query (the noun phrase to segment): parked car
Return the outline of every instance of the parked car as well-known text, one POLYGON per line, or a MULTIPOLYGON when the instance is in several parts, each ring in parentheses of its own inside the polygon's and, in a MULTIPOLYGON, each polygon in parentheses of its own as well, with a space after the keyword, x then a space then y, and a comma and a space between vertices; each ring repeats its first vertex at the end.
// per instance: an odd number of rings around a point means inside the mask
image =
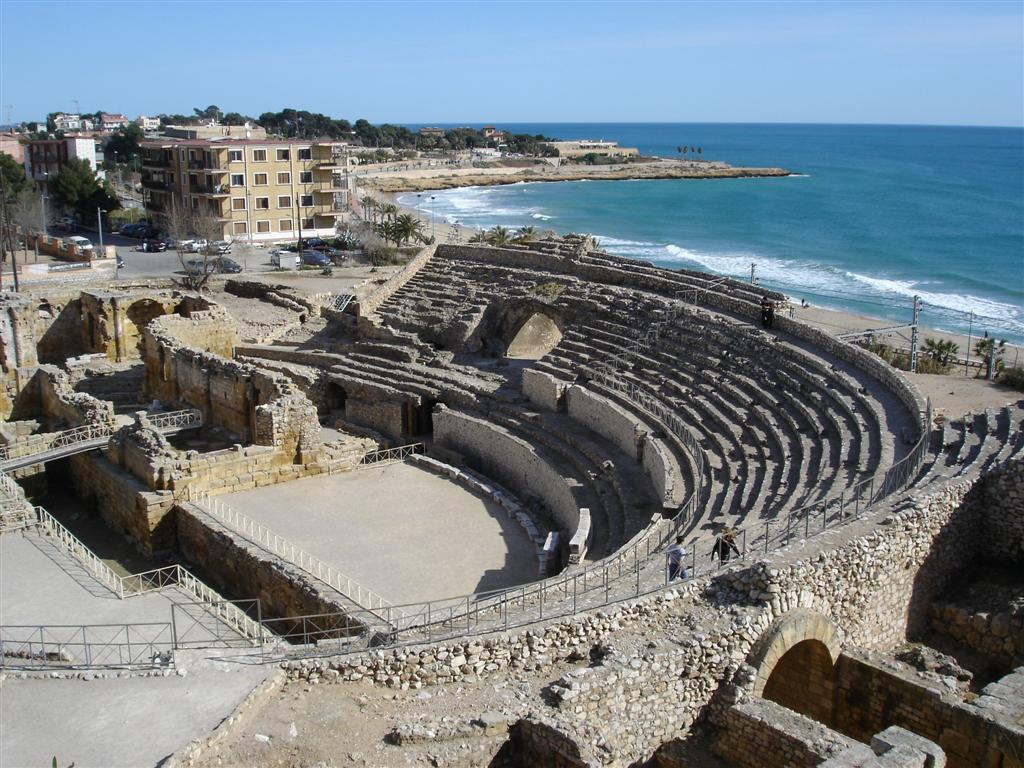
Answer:
POLYGON ((73 216, 64 216, 57 219, 56 224, 57 228, 68 231, 76 231, 78 227, 78 222, 73 216))
POLYGON ((153 235, 150 225, 147 223, 137 223, 123 226, 120 231, 120 234, 127 237, 136 238, 140 238, 149 237, 153 235))
POLYGON ((208 250, 211 253, 223 255, 229 253, 231 249, 231 242, 222 240, 220 241, 214 241, 209 243, 208 250))
POLYGON ((204 239, 185 239, 178 242, 177 249, 186 253, 191 252, 198 253, 202 252, 207 248, 208 242, 204 239))
POLYGON ((330 257, 320 251, 314 250, 304 250, 299 253, 300 262, 302 265, 320 267, 331 266, 333 263, 330 257))
POLYGON ((273 266, 285 268, 294 269, 298 266, 298 254, 291 250, 278 248, 270 251, 270 261, 273 266))
POLYGON ((225 257, 219 257, 212 261, 215 267, 215 272, 222 273, 236 274, 242 272, 242 266, 232 259, 225 257))
POLYGON ((82 236, 73 235, 66 238, 67 242, 74 245, 82 251, 95 249, 90 240, 82 236))
POLYGON ((327 250, 331 248, 330 244, 325 240, 319 237, 312 237, 314 238, 303 239, 299 241, 300 250, 327 250))
POLYGON ((144 252, 162 252, 167 250, 167 244, 163 240, 156 238, 145 238, 140 246, 140 250, 144 252))

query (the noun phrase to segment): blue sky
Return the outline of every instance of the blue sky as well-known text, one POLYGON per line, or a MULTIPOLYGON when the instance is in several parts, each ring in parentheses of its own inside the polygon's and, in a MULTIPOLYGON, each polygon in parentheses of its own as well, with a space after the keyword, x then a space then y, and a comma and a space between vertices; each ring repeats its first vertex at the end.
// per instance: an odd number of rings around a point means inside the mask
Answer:
POLYGON ((613 121, 907 123, 1024 126, 1024 2, 728 2, 706 3, 642 2, 298 2, 183 0, 172 2, 60 2, 0 0, 0 104, 4 120, 41 119, 48 111, 82 109, 138 114, 183 113, 211 104, 252 115, 289 106, 347 118, 399 123, 613 121))

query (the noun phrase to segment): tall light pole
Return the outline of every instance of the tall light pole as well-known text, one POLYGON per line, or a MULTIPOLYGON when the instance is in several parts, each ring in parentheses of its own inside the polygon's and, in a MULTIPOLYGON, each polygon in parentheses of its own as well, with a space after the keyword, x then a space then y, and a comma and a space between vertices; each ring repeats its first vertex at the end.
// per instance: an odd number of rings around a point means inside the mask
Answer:
POLYGON ((431 237, 433 242, 435 236, 435 223, 434 206, 435 196, 431 195, 429 198, 430 204, 431 228, 431 237))
POLYGON ((44 185, 41 193, 42 209, 42 231, 44 236, 48 236, 47 227, 46 206, 48 177, 49 173, 44 170, 43 175, 44 185))

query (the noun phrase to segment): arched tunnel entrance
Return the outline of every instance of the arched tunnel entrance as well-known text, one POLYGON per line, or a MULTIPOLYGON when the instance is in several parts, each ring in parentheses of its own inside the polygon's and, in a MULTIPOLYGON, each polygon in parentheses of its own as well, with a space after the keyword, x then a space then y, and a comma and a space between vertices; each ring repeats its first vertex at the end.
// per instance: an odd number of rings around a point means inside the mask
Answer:
POLYGON ((780 618, 760 637, 748 659, 757 671, 754 687, 754 693, 826 725, 832 726, 835 667, 841 647, 837 628, 828 617, 812 611, 794 610, 780 618))
POLYGON ((552 319, 545 314, 538 312, 530 316, 521 326, 507 345, 506 356, 510 358, 529 360, 538 360, 558 344, 562 337, 562 333, 552 319))
POLYGON ((831 725, 833 710, 833 681, 834 665, 828 648, 820 640, 810 639, 799 642, 785 653, 772 670, 762 693, 763 697, 827 725, 831 725))

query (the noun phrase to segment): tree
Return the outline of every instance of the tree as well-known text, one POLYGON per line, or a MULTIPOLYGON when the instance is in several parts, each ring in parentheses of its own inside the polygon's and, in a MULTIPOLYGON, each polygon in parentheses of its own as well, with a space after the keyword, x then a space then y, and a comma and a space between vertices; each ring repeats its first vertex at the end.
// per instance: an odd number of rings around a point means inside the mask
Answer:
POLYGON ((395 220, 395 231, 399 239, 399 243, 403 242, 407 244, 414 238, 420 241, 424 240, 424 225, 421 220, 410 214, 401 214, 395 220))
POLYGON ((206 109, 194 108, 193 111, 197 119, 206 119, 218 121, 222 113, 219 107, 215 105, 209 105, 206 109))
POLYGON ((976 356, 980 357, 987 362, 994 350, 994 359, 993 364, 996 371, 1000 370, 1005 366, 1002 359, 1005 352, 1006 340, 997 340, 986 335, 984 338, 978 340, 975 345, 974 352, 976 356))
POLYGON ((173 201, 164 216, 163 222, 169 236, 173 239, 176 252, 183 271, 182 286, 190 290, 201 291, 207 285, 214 270, 215 256, 209 244, 223 236, 223 227, 212 214, 202 209, 188 209, 173 201), (205 240, 208 246, 201 251, 197 257, 186 259, 193 251, 185 251, 185 242, 196 239, 205 240))
POLYGON ((107 156, 115 158, 117 162, 129 163, 141 153, 140 143, 145 137, 144 133, 138 125, 132 123, 117 130, 107 143, 104 151, 107 156))
POLYGON ((14 160, 10 155, 0 153, 0 183, 7 200, 14 200, 22 190, 29 186, 23 167, 14 160))
POLYGON ((503 247, 507 245, 511 242, 511 235, 508 229, 499 225, 494 227, 486 233, 486 241, 491 245, 498 247, 503 247))
POLYGON ((392 203, 384 203, 378 205, 377 209, 383 219, 394 219, 398 212, 399 211, 398 206, 392 203))
POLYGON ((950 365, 958 353, 959 349, 958 345, 954 341, 943 339, 927 338, 924 343, 923 350, 924 355, 932 359, 939 365, 945 367, 950 365))
POLYGON ((49 178, 51 195, 58 206, 75 211, 80 219, 91 220, 95 218, 97 208, 108 211, 121 207, 113 191, 100 182, 87 160, 75 157, 66 162, 57 173, 49 178))
POLYGON ((534 226, 525 226, 519 228, 516 232, 513 238, 513 242, 518 243, 524 243, 529 242, 535 239, 537 234, 534 226))
POLYGON ((372 223, 376 221, 376 212, 379 206, 379 202, 375 198, 368 196, 364 196, 361 200, 363 208, 363 216, 364 220, 368 220, 372 223))

